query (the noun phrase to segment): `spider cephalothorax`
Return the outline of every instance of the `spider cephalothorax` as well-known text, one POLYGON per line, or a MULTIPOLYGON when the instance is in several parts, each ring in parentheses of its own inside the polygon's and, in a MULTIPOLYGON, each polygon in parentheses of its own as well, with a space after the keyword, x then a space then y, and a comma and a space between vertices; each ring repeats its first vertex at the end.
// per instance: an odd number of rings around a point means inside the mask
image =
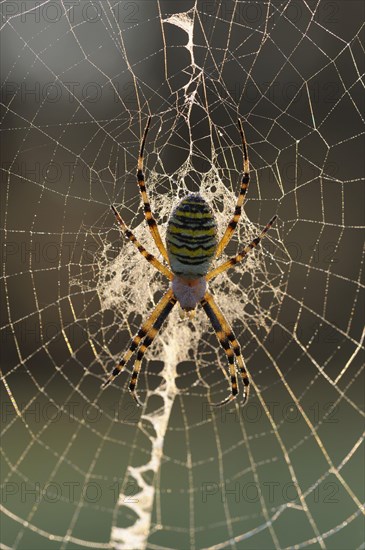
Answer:
POLYGON ((175 296, 183 311, 190 311, 194 310, 205 294, 207 287, 206 279, 203 277, 192 279, 179 276, 175 276, 171 283, 171 287, 175 296))
POLYGON ((125 235, 151 264, 171 281, 170 287, 161 299, 147 320, 141 326, 131 343, 128 349, 103 386, 108 385, 121 371, 134 352, 138 349, 129 388, 138 405, 141 405, 135 392, 142 359, 148 346, 152 343, 163 323, 177 302, 185 312, 193 312, 198 304, 202 306, 211 322, 219 342, 227 356, 231 380, 231 395, 216 405, 222 405, 234 399, 238 392, 236 369, 240 372, 244 386, 244 403, 248 396, 249 381, 239 344, 229 324, 215 302, 213 296, 207 289, 207 281, 230 268, 243 259, 252 249, 256 247, 275 221, 275 215, 258 236, 238 254, 217 267, 210 270, 213 259, 221 255, 233 235, 241 214, 242 207, 249 182, 249 162, 246 142, 241 122, 239 120, 239 129, 241 135, 244 161, 240 191, 233 216, 230 221, 222 238, 218 242, 217 235, 217 224, 213 211, 203 197, 198 194, 191 194, 181 200, 173 211, 168 222, 165 247, 161 239, 156 222, 152 214, 147 194, 143 169, 143 154, 145 142, 150 123, 151 117, 149 117, 142 141, 138 161, 137 179, 144 204, 145 217, 155 243, 169 267, 162 263, 142 246, 125 224, 114 206, 111 207, 121 228, 125 235))

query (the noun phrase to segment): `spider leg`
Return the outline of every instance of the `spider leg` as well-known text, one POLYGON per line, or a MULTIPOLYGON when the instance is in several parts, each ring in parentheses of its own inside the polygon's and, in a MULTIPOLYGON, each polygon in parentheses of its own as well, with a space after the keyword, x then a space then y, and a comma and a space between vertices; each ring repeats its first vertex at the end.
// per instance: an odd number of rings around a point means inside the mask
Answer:
POLYGON ((139 345, 141 341, 148 333, 148 332, 171 301, 176 300, 174 296, 173 292, 170 288, 160 300, 146 321, 142 324, 137 333, 133 338, 126 352, 108 378, 102 385, 103 388, 110 384, 121 371, 139 345))
POLYGON ((226 319, 224 315, 216 303, 213 296, 207 291, 204 298, 209 305, 219 322, 225 334, 228 339, 233 350, 235 355, 236 361, 240 370, 241 377, 244 385, 243 396, 244 399, 243 404, 247 401, 249 393, 249 378, 246 369, 243 357, 241 353, 241 348, 231 327, 226 319))
POLYGON ((222 238, 218 244, 216 252, 216 257, 219 257, 222 253, 231 239, 241 216, 242 208, 247 190, 250 182, 249 163, 247 144, 245 137, 241 120, 238 120, 238 125, 242 140, 243 158, 243 174, 241 182, 240 192, 238 196, 234 214, 230 221, 222 238))
POLYGON ((170 270, 145 249, 139 242, 134 235, 129 229, 126 225, 114 206, 111 204, 111 208, 122 230, 125 235, 134 245, 149 263, 150 263, 159 271, 169 279, 172 280, 173 276, 170 270))
POLYGON ((144 355, 147 349, 152 343, 154 339, 158 333, 163 323, 166 319, 170 313, 177 301, 175 296, 171 296, 169 300, 152 326, 148 331, 143 341, 138 350, 136 359, 133 370, 129 387, 130 392, 137 404, 137 405, 142 406, 136 393, 136 386, 138 381, 138 377, 141 369, 141 363, 144 355))
POLYGON ((265 227, 259 236, 256 238, 238 254, 225 262, 219 266, 211 270, 206 276, 206 280, 209 280, 215 277, 221 273, 227 270, 244 259, 244 258, 252 249, 257 247, 260 242, 265 236, 268 230, 270 229, 277 217, 275 215, 265 227))
POLYGON ((211 295, 207 291, 203 298, 200 302, 212 325, 220 344, 226 353, 229 365, 229 369, 231 380, 231 393, 227 398, 220 402, 213 405, 216 406, 221 406, 235 399, 238 393, 238 389, 235 364, 234 355, 229 343, 229 339, 222 325, 222 320, 225 321, 223 315, 215 304, 211 295))
POLYGON ((158 249, 169 265, 169 260, 167 252, 160 235, 155 218, 152 213, 150 204, 146 189, 145 178, 143 171, 143 156, 145 143, 151 120, 151 115, 148 119, 141 144, 137 167, 137 180, 143 200, 145 218, 155 243, 158 249))

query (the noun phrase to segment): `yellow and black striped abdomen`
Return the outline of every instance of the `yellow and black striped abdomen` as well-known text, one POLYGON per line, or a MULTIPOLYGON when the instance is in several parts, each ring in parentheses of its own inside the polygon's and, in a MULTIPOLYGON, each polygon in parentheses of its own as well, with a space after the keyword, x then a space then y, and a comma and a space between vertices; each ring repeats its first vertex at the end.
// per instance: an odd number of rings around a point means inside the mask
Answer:
POLYGON ((217 224, 212 210, 203 198, 198 194, 191 194, 181 200, 172 213, 168 223, 166 239, 167 249, 171 267, 174 274, 191 278, 203 277, 208 272, 217 247, 217 224))

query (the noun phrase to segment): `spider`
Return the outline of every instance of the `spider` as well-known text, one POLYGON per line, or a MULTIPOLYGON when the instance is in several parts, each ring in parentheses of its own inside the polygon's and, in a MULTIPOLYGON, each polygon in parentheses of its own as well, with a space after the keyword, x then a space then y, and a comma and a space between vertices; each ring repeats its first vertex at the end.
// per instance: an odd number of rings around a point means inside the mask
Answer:
POLYGON ((240 218, 243 204, 250 179, 248 151, 242 124, 238 119, 238 126, 242 141, 243 161, 243 175, 234 213, 219 243, 217 236, 217 224, 213 211, 200 194, 190 194, 182 199, 172 212, 168 222, 165 248, 149 203, 143 169, 143 157, 145 143, 151 120, 149 116, 141 144, 137 167, 137 179, 144 205, 145 218, 155 243, 167 265, 162 263, 142 246, 124 222, 115 207, 111 205, 112 210, 119 225, 126 238, 130 240, 146 260, 171 281, 170 287, 158 303, 148 318, 140 327, 130 344, 127 350, 102 387, 107 387, 121 371, 138 347, 137 355, 129 385, 129 389, 137 405, 141 406, 136 390, 142 359, 147 349, 151 345, 162 325, 178 301, 182 310, 191 316, 198 304, 202 306, 212 325, 218 340, 228 359, 231 384, 231 393, 227 398, 213 405, 221 406, 235 399, 238 393, 236 367, 240 372, 243 383, 243 405, 248 398, 249 380, 239 344, 228 322, 207 288, 207 282, 244 259, 247 254, 257 246, 273 224, 277 216, 273 217, 258 236, 239 253, 217 267, 210 269, 213 259, 220 256, 231 239, 240 218))

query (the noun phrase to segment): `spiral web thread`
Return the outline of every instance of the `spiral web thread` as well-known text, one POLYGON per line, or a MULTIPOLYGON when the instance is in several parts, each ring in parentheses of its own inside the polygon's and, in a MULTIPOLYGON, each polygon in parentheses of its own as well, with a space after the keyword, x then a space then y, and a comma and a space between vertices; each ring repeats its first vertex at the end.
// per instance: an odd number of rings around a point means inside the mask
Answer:
POLYGON ((27 4, 5 20, 2 31, 7 40, 16 39, 19 55, 9 64, 3 88, 18 79, 19 88, 2 102, 4 134, 16 136, 3 172, 5 187, 3 287, 7 314, 1 328, 10 352, 3 365, 5 420, 2 432, 4 469, 2 510, 8 523, 1 548, 83 548, 231 548, 341 547, 351 534, 353 547, 362 548, 361 526, 363 510, 359 479, 352 476, 362 458, 362 402, 358 390, 362 374, 362 213, 356 206, 363 177, 357 160, 364 134, 361 23, 348 35, 328 16, 325 3, 301 3, 301 20, 293 18, 294 2, 264 2, 259 22, 248 18, 253 2, 181 2, 173 14, 158 3, 89 2, 87 19, 76 8, 61 0, 56 24, 43 17, 29 32, 25 17, 55 3, 27 4), (132 362, 107 391, 99 388, 142 321, 159 299, 168 283, 120 235, 108 205, 114 203, 141 243, 158 256, 142 215, 135 174, 139 142, 147 114, 153 115, 145 156, 148 192, 163 238, 170 210, 188 191, 199 191, 215 210, 221 235, 233 211, 243 164, 236 117, 241 116, 249 144, 252 177, 245 211, 223 261, 251 241, 275 212, 279 217, 263 245, 233 270, 218 277, 211 285, 217 302, 236 332, 250 374, 252 394, 246 414, 236 402, 228 414, 209 407, 229 392, 227 365, 203 311, 198 310, 194 321, 182 319, 176 307, 145 357, 137 393, 145 404, 141 412, 133 407, 127 390, 132 362), (53 84, 29 113, 20 107, 21 84, 33 81, 34 74, 53 84), (323 112, 313 87, 322 76, 336 86, 337 95, 323 112), (342 503, 329 518, 315 506, 325 487, 333 489, 342 503), (100 84, 103 101, 90 101, 96 87, 83 93, 68 84, 75 74, 100 84), (234 500, 222 495, 229 487, 247 488, 247 483, 259 489, 257 499, 234 500), (45 157, 49 163, 39 179, 22 171, 22 160, 45 157), (37 258, 37 245, 56 242, 59 254, 52 264, 37 258), (272 99, 276 84, 293 78, 297 86, 291 97, 272 99), (66 90, 71 101, 59 114, 50 101, 54 89, 66 90), (17 214, 18 189, 35 205, 21 220, 17 214), (274 498, 267 487, 274 480, 292 486, 292 498, 282 492, 274 498), (55 183, 51 169, 67 161, 68 173, 55 183), (27 342, 23 332, 28 323, 37 327, 38 340, 27 342), (34 414, 38 407, 52 406, 57 418, 34 414), (24 487, 35 489, 36 497, 18 501, 24 487), (178 494, 181 520, 168 512, 178 494), (295 518, 298 529, 293 535, 282 531, 295 518), (273 64, 262 83, 259 66, 273 64), (98 31, 92 39, 83 32, 91 23, 98 31), (250 87, 260 93, 249 103, 246 91, 250 87), (344 298, 340 317, 335 311, 339 295, 344 298), (303 51, 314 58, 313 66, 305 62, 303 51), (61 446, 52 439, 52 433, 65 439, 61 446), (33 465, 34 459, 45 465, 42 473, 33 465), (84 492, 87 487, 97 491, 97 499, 84 492), (36 252, 30 255, 23 251, 24 242, 36 252), (283 31, 288 34, 288 46, 280 42, 283 31), (72 480, 76 493, 65 492, 72 480), (309 475, 307 457, 314 461, 309 475), (46 508, 56 511, 50 520, 46 508), (252 423, 253 410, 261 413, 252 423))

